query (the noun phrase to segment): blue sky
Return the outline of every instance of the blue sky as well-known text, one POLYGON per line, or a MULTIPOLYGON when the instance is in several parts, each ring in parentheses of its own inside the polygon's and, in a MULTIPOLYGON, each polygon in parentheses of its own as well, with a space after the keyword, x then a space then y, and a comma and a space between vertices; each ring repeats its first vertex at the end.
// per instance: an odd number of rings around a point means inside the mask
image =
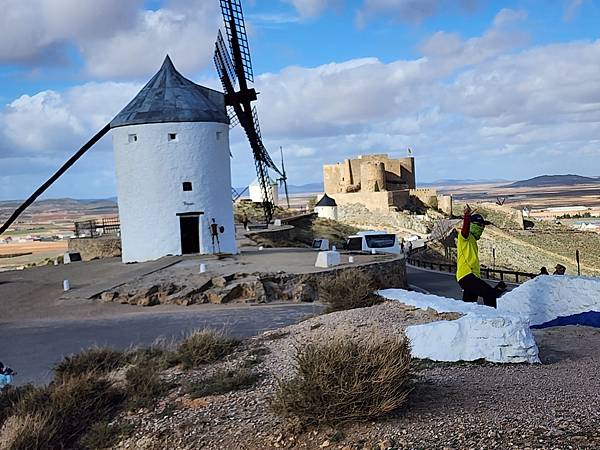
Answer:
MULTIPOLYGON (((384 152, 402 157, 410 146, 417 156, 417 179, 423 181, 450 178, 525 178, 547 173, 577 173, 600 177, 600 2, 589 0, 508 1, 452 0, 244 0, 257 88, 261 92, 258 105, 265 142, 276 160, 279 146, 285 147, 291 184, 302 184, 321 181, 321 166, 363 153, 384 152)), ((211 59, 214 37, 220 22, 217 0, 28 0, 0 0, 3 38, 0 42, 0 199, 24 198, 67 158, 117 113, 158 69, 167 51, 182 74, 202 84, 218 87, 211 59)), ((90 198, 116 195, 110 138, 106 138, 48 192, 48 196, 90 198)), ((231 132, 233 185, 242 186, 254 178, 248 145, 238 129, 231 132)))

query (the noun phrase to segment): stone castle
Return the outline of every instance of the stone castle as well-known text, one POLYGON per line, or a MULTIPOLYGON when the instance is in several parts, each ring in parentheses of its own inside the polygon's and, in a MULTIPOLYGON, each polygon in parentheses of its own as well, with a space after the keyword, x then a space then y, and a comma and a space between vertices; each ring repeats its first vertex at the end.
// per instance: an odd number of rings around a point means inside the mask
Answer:
POLYGON ((324 182, 325 193, 334 199, 338 205, 353 204, 357 203, 365 205, 369 210, 374 211, 405 210, 412 202, 420 202, 429 207, 437 208, 448 214, 452 213, 452 197, 445 195, 438 195, 436 189, 424 188, 417 188, 415 173, 415 159, 411 157, 392 159, 386 154, 373 154, 371 155, 362 155, 357 158, 346 160, 342 163, 323 166, 324 182))

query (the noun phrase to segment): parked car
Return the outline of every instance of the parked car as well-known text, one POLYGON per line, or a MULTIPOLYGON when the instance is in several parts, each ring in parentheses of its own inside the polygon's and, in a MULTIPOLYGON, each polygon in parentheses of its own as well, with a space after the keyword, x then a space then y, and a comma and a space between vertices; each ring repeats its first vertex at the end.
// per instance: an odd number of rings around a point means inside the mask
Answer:
POLYGON ((387 253, 400 254, 400 247, 398 239, 396 235, 377 231, 362 231, 347 238, 345 249, 351 251, 359 251, 371 253, 373 251, 380 253, 387 253))

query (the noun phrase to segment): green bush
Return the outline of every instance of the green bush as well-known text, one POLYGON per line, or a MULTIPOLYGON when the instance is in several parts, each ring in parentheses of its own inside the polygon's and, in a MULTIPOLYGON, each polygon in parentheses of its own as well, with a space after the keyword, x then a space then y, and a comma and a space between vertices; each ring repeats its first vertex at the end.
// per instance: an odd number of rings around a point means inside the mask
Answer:
POLYGON ((173 362, 177 361, 183 364, 184 368, 196 368, 204 364, 208 364, 219 360, 231 353, 240 342, 233 339, 227 338, 221 333, 210 330, 200 330, 194 332, 181 342, 175 353, 173 362))
POLYGON ((382 298, 373 293, 378 288, 375 280, 363 272, 355 269, 343 271, 321 282, 319 286, 319 300, 326 304, 325 313, 373 306, 382 302, 382 298))
POLYGON ((259 376, 246 368, 236 370, 222 371, 216 373, 212 376, 198 382, 191 383, 186 390, 191 398, 199 398, 211 395, 218 395, 247 388, 255 384, 259 376))
POLYGON ((296 374, 292 379, 285 381, 278 380, 278 388, 272 402, 272 406, 275 412, 286 417, 292 417, 304 424, 328 424, 377 418, 395 410, 406 402, 412 380, 410 346, 406 338, 383 338, 359 343, 340 337, 328 342, 308 344, 295 355, 296 374))

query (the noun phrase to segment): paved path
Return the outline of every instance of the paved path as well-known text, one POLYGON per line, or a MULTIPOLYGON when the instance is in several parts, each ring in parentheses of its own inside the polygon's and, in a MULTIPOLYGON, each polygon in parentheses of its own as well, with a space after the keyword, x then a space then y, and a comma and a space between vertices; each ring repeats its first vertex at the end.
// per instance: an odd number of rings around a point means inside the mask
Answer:
POLYGON ((155 314, 141 314, 122 318, 73 321, 31 321, 21 325, 14 323, 3 324, 0 328, 0 336, 2 360, 20 373, 16 380, 20 385, 31 382, 38 384, 51 381, 51 368, 69 354, 77 353, 84 349, 94 346, 107 346, 122 349, 138 345, 150 345, 159 338, 179 339, 191 330, 207 327, 223 331, 230 335, 241 338, 252 336, 268 330, 295 323, 301 319, 320 312, 321 306, 317 304, 307 304, 293 305, 276 305, 209 308, 198 308, 192 307, 184 312, 155 314))
POLYGON ((455 278, 455 274, 439 272, 410 266, 407 266, 407 273, 409 284, 425 290, 432 294, 447 297, 458 299, 462 299, 462 291, 455 278))

